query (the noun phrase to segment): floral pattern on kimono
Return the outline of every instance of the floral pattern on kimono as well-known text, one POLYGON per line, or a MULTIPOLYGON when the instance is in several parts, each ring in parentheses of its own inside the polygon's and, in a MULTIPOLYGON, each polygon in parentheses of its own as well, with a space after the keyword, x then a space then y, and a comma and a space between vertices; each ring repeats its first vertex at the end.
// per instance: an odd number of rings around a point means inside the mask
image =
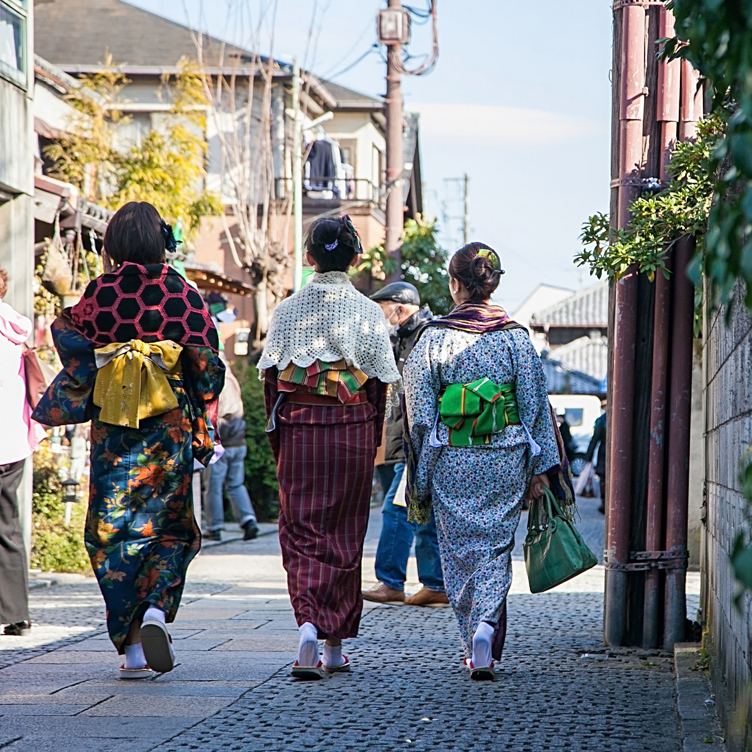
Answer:
POLYGON ((547 386, 540 360, 525 330, 519 328, 480 335, 451 329, 428 328, 406 361, 403 375, 410 440, 417 462, 414 490, 419 500, 434 506, 446 590, 458 621, 466 654, 472 653, 472 637, 480 621, 497 623, 511 583, 511 554, 524 496, 533 473, 541 473, 559 464, 559 454, 548 401, 547 386), (468 447, 449 447, 447 426, 437 420, 439 397, 446 385, 472 382, 485 376, 498 384, 515 384, 521 425, 511 425, 493 436, 490 444, 468 447))
POLYGON ((186 346, 181 355, 182 379, 170 380, 179 406, 163 415, 142 420, 139 429, 124 428, 100 422, 98 409, 91 397, 97 374, 93 343, 70 326, 65 313, 52 325, 53 336, 64 368, 46 392, 35 411, 35 418, 47 426, 91 421, 91 468, 89 505, 85 534, 86 547, 107 606, 107 626, 112 641, 120 653, 133 620, 152 604, 165 610, 168 623, 174 620, 182 595, 187 567, 200 548, 200 533, 194 517, 191 483, 194 458, 201 454, 206 463, 210 457, 212 425, 207 406, 218 397, 224 382, 224 366, 212 349, 186 346), (196 433, 204 434, 196 445, 196 433))

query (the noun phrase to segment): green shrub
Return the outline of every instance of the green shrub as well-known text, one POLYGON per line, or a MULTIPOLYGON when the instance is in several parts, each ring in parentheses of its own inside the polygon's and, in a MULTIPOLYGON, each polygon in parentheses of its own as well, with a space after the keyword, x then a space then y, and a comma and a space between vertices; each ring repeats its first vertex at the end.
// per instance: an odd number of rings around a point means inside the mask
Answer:
POLYGON ((73 505, 70 526, 66 528, 64 524, 65 505, 62 500, 63 493, 55 457, 47 448, 41 448, 34 454, 32 509, 33 513, 31 567, 47 571, 85 573, 90 571, 89 559, 84 546, 83 535, 86 512, 86 503, 81 503, 73 505))
POLYGON ((258 379, 258 372, 253 364, 235 363, 232 368, 240 384, 245 412, 247 453, 245 461, 245 483, 250 494, 254 509, 260 521, 276 521, 279 513, 279 489, 276 472, 276 464, 266 434, 266 419, 263 389, 263 382, 258 379))

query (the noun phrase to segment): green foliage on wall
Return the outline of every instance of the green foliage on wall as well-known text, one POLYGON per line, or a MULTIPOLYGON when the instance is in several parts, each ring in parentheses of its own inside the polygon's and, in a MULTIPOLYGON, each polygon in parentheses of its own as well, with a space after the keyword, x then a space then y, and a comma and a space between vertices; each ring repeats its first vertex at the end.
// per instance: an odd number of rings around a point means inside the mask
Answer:
POLYGON ((33 511, 31 568, 59 572, 90 573, 89 559, 84 546, 83 535, 86 513, 86 501, 73 505, 70 526, 65 528, 64 521, 65 505, 62 500, 62 488, 58 472, 58 465, 49 449, 39 448, 34 455, 32 511, 33 511))
MULTIPOLYGON (((713 303, 727 304, 729 310, 738 295, 744 295, 745 306, 752 314, 752 53, 752 5, 744 0, 673 0, 666 4, 674 11, 677 37, 666 42, 665 51, 666 56, 686 58, 708 79, 714 90, 714 110, 722 115, 727 123, 726 136, 714 147, 710 168, 714 179, 714 192, 701 266, 708 280, 713 303)), ((740 472, 743 492, 748 504, 746 529, 738 531, 730 559, 741 588, 751 591, 750 567, 752 563, 752 469, 748 461, 740 472)), ((752 746, 752 734, 747 742, 752 746)))
POLYGON ((579 266, 589 266, 592 273, 601 278, 618 279, 633 265, 653 279, 656 272, 665 270, 666 260, 673 244, 684 235, 695 234, 698 249, 694 264, 695 282, 699 283, 699 272, 713 195, 714 185, 713 151, 722 140, 725 130, 724 120, 716 115, 699 122, 697 140, 678 143, 673 153, 669 167, 669 184, 655 195, 644 195, 631 204, 632 221, 629 229, 612 229, 607 215, 600 213, 591 216, 583 226, 581 238, 585 247, 574 257, 579 266))

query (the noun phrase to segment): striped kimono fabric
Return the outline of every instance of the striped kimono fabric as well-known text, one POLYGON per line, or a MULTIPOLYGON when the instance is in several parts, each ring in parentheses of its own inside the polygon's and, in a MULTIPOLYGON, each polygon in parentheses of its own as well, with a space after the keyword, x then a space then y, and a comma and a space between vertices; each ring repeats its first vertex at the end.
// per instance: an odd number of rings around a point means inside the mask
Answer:
MULTIPOLYGON (((369 380, 365 386, 368 402, 346 406, 305 405, 282 402, 277 411, 276 428, 269 436, 276 459, 280 491, 279 536, 290 596, 298 625, 309 622, 317 627, 319 636, 344 639, 357 636, 362 611, 361 580, 361 560, 369 513, 375 454, 383 420, 385 389, 377 380, 369 380)), ((266 371, 266 404, 269 413, 277 400, 277 370, 266 371)))

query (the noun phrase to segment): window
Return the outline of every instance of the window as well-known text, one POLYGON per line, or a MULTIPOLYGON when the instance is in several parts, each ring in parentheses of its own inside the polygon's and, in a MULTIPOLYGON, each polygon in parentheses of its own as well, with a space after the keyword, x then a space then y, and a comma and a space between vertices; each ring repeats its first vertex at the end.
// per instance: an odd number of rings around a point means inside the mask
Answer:
POLYGON ((565 408, 565 419, 570 427, 578 427, 583 425, 583 416, 584 410, 581 408, 565 408))
POLYGON ((0 74, 25 88, 27 83, 26 68, 27 45, 26 34, 27 25, 25 8, 28 0, 15 0, 11 2, 0 1, 0 74))
POLYGON ((350 139, 339 139, 343 162, 352 166, 357 174, 356 155, 357 141, 350 139))

